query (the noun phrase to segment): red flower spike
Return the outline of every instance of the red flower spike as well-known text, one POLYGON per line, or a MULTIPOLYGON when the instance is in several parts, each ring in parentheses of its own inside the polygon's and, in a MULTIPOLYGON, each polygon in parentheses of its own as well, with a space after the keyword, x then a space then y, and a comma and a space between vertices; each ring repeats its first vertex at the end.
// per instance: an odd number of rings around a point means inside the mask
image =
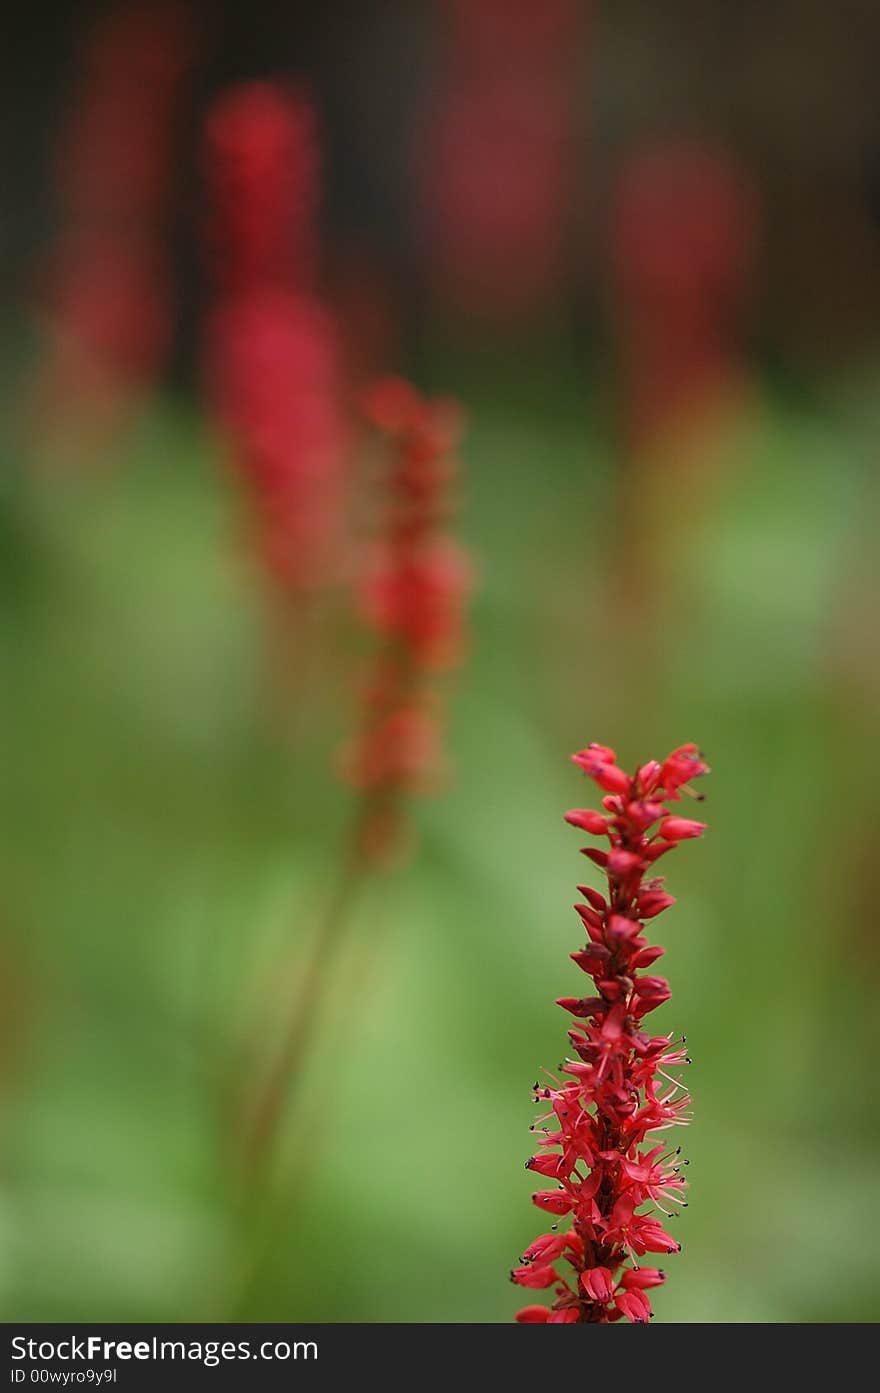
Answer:
POLYGON ((669 1071, 690 1062, 681 1041, 643 1031, 639 1021, 670 998, 667 979, 642 971, 662 956, 663 949, 646 941, 644 924, 675 903, 649 869, 654 861, 680 841, 701 835, 705 824, 671 815, 667 805, 708 769, 694 745, 678 749, 664 761, 644 763, 632 777, 624 773, 607 747, 591 746, 572 757, 586 774, 614 794, 602 800, 610 819, 578 809, 566 815, 573 825, 590 831, 604 823, 611 851, 590 856, 608 878, 608 898, 589 887, 578 887, 588 903, 575 905, 591 940, 570 957, 596 983, 597 996, 558 998, 558 1004, 580 1020, 568 1033, 577 1060, 566 1059, 559 1071, 566 1081, 534 1086, 536 1100, 542 1104, 540 1154, 528 1160, 527 1168, 559 1181, 559 1190, 538 1191, 531 1197, 537 1206, 559 1217, 571 1214, 571 1226, 562 1233, 541 1236, 527 1249, 512 1279, 522 1286, 555 1285, 552 1307, 525 1307, 516 1318, 524 1323, 647 1323, 652 1314, 646 1291, 665 1282, 663 1270, 635 1265, 644 1253, 677 1253, 681 1246, 660 1221, 672 1205, 684 1205, 685 1186, 676 1152, 653 1142, 656 1134, 687 1123, 690 1100, 684 1088, 669 1071), (552 1262, 563 1255, 573 1270, 573 1277, 549 1276, 552 1262))

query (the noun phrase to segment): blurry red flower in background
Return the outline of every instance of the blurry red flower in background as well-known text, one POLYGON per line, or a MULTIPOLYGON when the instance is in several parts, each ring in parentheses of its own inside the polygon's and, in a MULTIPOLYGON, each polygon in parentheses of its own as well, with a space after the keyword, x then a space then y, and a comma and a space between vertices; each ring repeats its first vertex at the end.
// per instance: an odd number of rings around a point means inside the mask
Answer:
POLYGON ((46 421, 55 422, 66 435, 72 426, 99 436, 116 423, 133 391, 152 385, 164 366, 170 346, 174 317, 170 264, 170 228, 176 180, 175 142, 183 95, 196 52, 196 31, 189 6, 174 0, 139 1, 111 9, 96 21, 84 40, 55 160, 61 231, 43 269, 42 299, 51 320, 53 338, 36 383, 36 429, 44 432, 46 421))
POLYGON ((365 415, 380 433, 387 466, 386 511, 379 521, 381 534, 367 559, 358 584, 361 613, 379 640, 373 668, 364 692, 364 724, 346 759, 346 769, 353 782, 368 794, 365 839, 369 849, 381 855, 392 846, 399 826, 401 795, 433 786, 441 772, 441 701, 431 682, 431 675, 453 667, 461 658, 464 641, 464 608, 473 577, 465 554, 445 532, 457 469, 454 454, 461 428, 460 414, 452 402, 423 400, 407 383, 390 377, 379 382, 364 395, 365 415))
POLYGON ((577 809, 565 814, 570 825, 608 839, 610 852, 584 851, 608 876, 608 897, 589 886, 578 887, 587 902, 575 905, 589 936, 586 947, 570 956, 593 981, 596 995, 560 998, 557 1003, 576 1019, 568 1035, 576 1057, 566 1059, 547 1085, 534 1084, 534 1095, 546 1110, 533 1127, 540 1150, 526 1162, 526 1168, 555 1181, 558 1188, 537 1190, 531 1198, 539 1210, 573 1218, 569 1230, 541 1235, 526 1250, 511 1279, 525 1288, 555 1288, 552 1307, 526 1306, 515 1318, 523 1323, 647 1321, 652 1313, 646 1290, 665 1281, 663 1270, 639 1266, 637 1259, 648 1253, 674 1253, 681 1248, 654 1212, 637 1212, 648 1202, 667 1220, 673 1214, 666 1205, 685 1205, 680 1150, 647 1139, 689 1120, 690 1096, 669 1070, 690 1063, 683 1042, 666 1035, 650 1036, 642 1020, 671 996, 666 979, 641 972, 663 953, 647 944, 642 919, 655 916, 673 902, 652 872, 656 861, 683 839, 702 834, 704 823, 668 815, 667 801, 676 801, 707 768, 694 745, 684 745, 661 762, 649 761, 630 775, 619 768, 613 749, 593 744, 572 758, 605 792, 601 812, 577 809), (572 1269, 571 1284, 552 1263, 562 1260, 572 1269))
POLYGON ((213 279, 221 291, 249 290, 256 284, 271 284, 290 290, 313 291, 316 266, 316 222, 319 201, 321 164, 318 123, 313 106, 305 95, 272 82, 255 82, 233 88, 216 102, 206 122, 205 179, 210 215, 205 234, 213 279))
POLYGON ((613 198, 609 231, 618 339, 621 351, 628 430, 636 445, 676 421, 739 373, 741 358, 741 323, 752 285, 756 231, 755 191, 730 154, 694 145, 661 142, 636 154, 625 165, 613 198))
POLYGON ((304 593, 326 582, 337 559, 348 432, 342 408, 337 343, 332 321, 315 293, 316 219, 320 159, 316 115, 307 96, 262 81, 237 87, 219 99, 206 121, 205 174, 211 209, 206 235, 210 263, 218 293, 207 326, 206 370, 211 401, 230 439, 234 466, 248 488, 259 554, 269 575, 285 592, 304 593))
POLYGON ((496 324, 540 312, 560 294, 567 272, 566 251, 576 184, 578 63, 584 41, 585 6, 577 0, 553 0, 538 6, 527 0, 448 0, 441 6, 446 30, 445 70, 417 152, 416 177, 419 183, 425 243, 425 262, 438 304, 496 324))

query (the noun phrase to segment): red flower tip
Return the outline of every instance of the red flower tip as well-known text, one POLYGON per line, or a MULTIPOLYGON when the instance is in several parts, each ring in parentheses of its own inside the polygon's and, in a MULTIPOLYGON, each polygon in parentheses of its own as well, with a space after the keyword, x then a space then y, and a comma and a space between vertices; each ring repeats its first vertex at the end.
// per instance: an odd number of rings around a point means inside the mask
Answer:
POLYGON ((636 773, 636 783, 643 795, 649 794, 656 788, 661 776, 662 766, 658 761, 652 760, 639 767, 636 773))
POLYGON ((647 967, 665 954, 665 949, 661 946, 657 945, 653 945, 639 951, 637 955, 632 959, 631 966, 635 968, 647 967))
POLYGON ((527 1247, 522 1256, 523 1265, 540 1260, 548 1264, 561 1255, 570 1244, 572 1239, 572 1234, 544 1234, 527 1247))
POLYGON ((602 1010, 605 1004, 603 998, 599 997, 581 998, 564 997, 558 999, 555 1003, 575 1016, 585 1018, 594 1015, 602 1010))
POLYGON ((691 780, 709 772, 709 767, 703 760, 695 744, 686 744, 673 751, 662 764, 658 782, 666 791, 667 796, 674 798, 680 797, 678 790, 688 785, 691 780))
POLYGON ((606 792, 619 794, 629 792, 631 780, 628 775, 611 761, 603 757, 602 747, 590 747, 585 750, 572 755, 572 760, 606 792))
POLYGON ((623 1273, 621 1280, 623 1287, 627 1290, 641 1289, 642 1290, 651 1288, 664 1284, 666 1277, 665 1272, 661 1269, 641 1267, 628 1269, 623 1273))
POLYGON ((671 815, 666 803, 689 791, 688 782, 708 770, 695 746, 682 746, 663 762, 649 761, 632 778, 618 767, 613 750, 593 745, 572 758, 608 793, 602 802, 608 817, 578 809, 568 812, 567 821, 590 832, 603 827, 610 840, 609 852, 586 852, 608 879, 607 897, 590 887, 578 886, 586 902, 575 904, 590 940, 570 957, 594 981, 597 995, 559 997, 556 1002, 579 1022, 567 1032, 576 1057, 559 1065, 560 1078, 535 1088, 535 1099, 542 1105, 540 1153, 527 1161, 526 1168, 559 1181, 559 1189, 536 1192, 531 1198, 540 1209, 572 1217, 568 1232, 542 1236, 527 1250, 514 1279, 530 1285, 553 1284, 551 1262, 563 1255, 574 1271, 573 1282, 555 1278, 555 1301, 532 1319, 545 1323, 609 1323, 622 1319, 646 1324, 652 1313, 645 1291, 665 1281, 663 1270, 628 1265, 646 1253, 673 1253, 681 1249, 647 1205, 685 1204, 681 1163, 652 1137, 687 1122, 690 1101, 683 1085, 670 1071, 689 1063, 684 1044, 666 1035, 651 1036, 640 1026, 643 1018, 671 997, 668 980, 646 971, 664 952, 646 941, 645 924, 675 902, 651 870, 653 862, 684 839, 701 835, 705 824, 671 815))
POLYGON ((593 909, 603 913, 607 908, 607 903, 604 897, 597 891, 591 887, 579 885, 577 889, 589 902, 593 909))
POLYGON ((559 1279, 559 1275, 551 1265, 525 1265, 511 1270, 511 1279, 514 1283, 527 1288, 538 1289, 544 1289, 550 1286, 559 1279))
POLYGON ((698 821, 671 816, 664 819, 660 828, 660 836, 668 841, 675 842, 682 840, 701 836, 706 829, 706 824, 698 821))
POLYGON ((562 1191, 539 1191, 532 1194, 532 1202, 541 1209, 560 1216, 569 1213, 574 1204, 568 1194, 562 1191))
POLYGON ((541 1156, 535 1155, 531 1156, 525 1163, 526 1169, 550 1178, 557 1178, 560 1174, 560 1164, 562 1159, 557 1153, 549 1153, 541 1156))
POLYGON ((574 826, 595 835, 606 835, 608 831, 608 825, 606 819, 596 812, 591 810, 583 810, 573 809, 565 813, 565 821, 574 826))
POLYGON ((529 1305, 519 1310, 515 1317, 516 1323, 547 1323, 551 1314, 549 1308, 539 1305, 529 1305))
POLYGON ((640 896, 638 902, 638 911, 641 919, 652 919, 668 908, 675 904, 675 898, 667 894, 656 891, 648 891, 640 896))

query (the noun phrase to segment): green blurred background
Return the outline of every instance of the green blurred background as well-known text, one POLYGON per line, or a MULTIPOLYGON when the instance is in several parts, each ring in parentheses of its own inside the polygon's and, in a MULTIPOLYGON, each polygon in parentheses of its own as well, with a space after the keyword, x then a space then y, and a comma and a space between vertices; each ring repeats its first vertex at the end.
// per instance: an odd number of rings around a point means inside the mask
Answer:
MULTIPOLYGON (((3 840, 0 885, 0 1299, 5 1320, 508 1321, 522 1300, 506 1273, 542 1222, 529 1203, 530 1082, 564 1051, 566 1022, 552 999, 575 989, 580 926, 570 907, 586 865, 562 813, 591 799, 568 754, 593 739, 613 745, 627 766, 694 739, 708 755, 707 837, 669 859, 668 884, 679 903, 655 925, 674 995, 657 1022, 688 1035, 695 1122, 686 1137, 692 1191, 656 1317, 674 1322, 872 1322, 880 1313, 880 1261, 868 1227, 877 1199, 875 844, 880 661, 876 619, 877 427, 877 226, 871 202, 879 114, 845 120, 859 55, 836 27, 837 85, 814 85, 829 43, 815 8, 775 5, 748 33, 775 54, 779 118, 756 148, 749 120, 722 122, 699 90, 684 126, 754 158, 768 233, 731 403, 677 418, 658 449, 627 447, 604 278, 595 261, 557 306, 513 330, 444 319, 391 231, 381 245, 402 307, 395 362, 426 388, 459 395, 468 412, 460 533, 479 567, 468 654, 450 697, 450 786, 411 809, 419 837, 409 860, 366 885, 325 985, 317 1042, 256 1204, 239 1193, 229 1089, 250 1063, 246 1045, 287 1001, 334 879, 355 797, 335 775, 336 753, 355 719, 362 644, 342 602, 329 607, 293 737, 267 708, 266 592, 241 543, 238 497, 193 387, 196 308, 183 300, 174 362, 112 436, 74 469, 39 460, 20 429, 21 384, 46 350, 24 302, 5 337, 0 636, 3 840), (798 288, 784 249, 798 243, 793 186, 826 189, 828 216, 798 288), (793 60, 784 39, 795 14, 812 16, 793 60), (863 261, 855 270, 845 235, 856 210, 863 261), (799 111, 813 103, 815 123, 792 134, 799 111)), ((683 4, 664 48, 645 7, 629 5, 592 35, 583 106, 606 113, 591 137, 591 170, 634 128, 650 137, 682 117, 676 75, 698 69, 708 38, 683 4), (651 51, 658 79, 633 97, 629 83, 651 51)), ((319 95, 349 82, 352 39, 306 5, 319 95)), ((398 36, 384 67, 433 51, 430 22, 378 4, 359 32, 398 36)), ((355 151, 330 218, 329 245, 338 246, 375 167, 355 151)), ((242 18, 229 6, 208 86, 263 70, 262 51, 231 61, 242 18)), ((12 220, 22 267, 46 234, 30 193, 12 220)), ((22 112, 32 146, 52 142, 49 110, 22 112)), ((597 184, 585 172, 581 212, 598 242, 597 184)), ((69 14, 56 62, 72 66, 79 15, 69 14)), ((42 52, 22 19, 22 53, 42 52)))

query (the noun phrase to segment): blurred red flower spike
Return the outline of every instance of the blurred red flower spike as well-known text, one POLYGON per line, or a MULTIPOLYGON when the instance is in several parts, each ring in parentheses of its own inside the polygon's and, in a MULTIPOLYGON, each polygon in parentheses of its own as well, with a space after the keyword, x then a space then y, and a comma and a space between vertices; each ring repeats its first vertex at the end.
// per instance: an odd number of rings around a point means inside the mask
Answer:
POLYGON ((364 414, 369 422, 378 429, 389 434, 400 434, 407 430, 419 417, 421 408, 419 396, 413 387, 402 378, 389 376, 375 382, 363 392, 361 400, 364 414))

